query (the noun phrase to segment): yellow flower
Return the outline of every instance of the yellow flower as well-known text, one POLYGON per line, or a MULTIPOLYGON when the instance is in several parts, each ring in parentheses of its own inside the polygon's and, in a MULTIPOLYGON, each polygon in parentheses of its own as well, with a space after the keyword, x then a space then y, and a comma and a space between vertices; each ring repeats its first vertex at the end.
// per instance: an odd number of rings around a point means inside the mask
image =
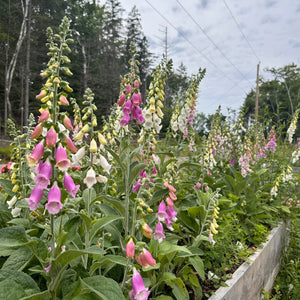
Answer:
POLYGON ((84 133, 88 132, 89 130, 89 125, 87 124, 85 124, 81 131, 84 133))
POLYGON ((79 131, 75 137, 74 138, 75 141, 78 141, 83 138, 84 134, 82 131, 79 131))
POLYGON ((107 143, 107 142, 104 136, 100 133, 98 133, 98 139, 99 141, 102 145, 106 145, 107 143))
POLYGON ((160 117, 158 118, 163 118, 164 115, 163 112, 162 112, 160 107, 157 107, 156 111, 158 116, 160 117))
POLYGON ((97 144, 95 140, 93 139, 92 138, 90 145, 90 152, 92 153, 96 153, 97 151, 97 144))
POLYGON ((14 186, 12 190, 13 193, 16 193, 19 189, 19 185, 17 184, 15 185, 14 186))

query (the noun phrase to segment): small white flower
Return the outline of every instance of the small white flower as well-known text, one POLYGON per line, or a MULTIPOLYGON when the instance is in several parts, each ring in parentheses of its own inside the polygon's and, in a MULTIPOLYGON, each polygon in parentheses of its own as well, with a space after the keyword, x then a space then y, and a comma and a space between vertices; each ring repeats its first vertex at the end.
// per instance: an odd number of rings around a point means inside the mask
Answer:
POLYGON ((99 163, 104 170, 108 173, 110 173, 111 166, 108 162, 104 156, 100 155, 100 159, 99 163))
POLYGON ((8 207, 8 209, 12 209, 12 208, 16 202, 17 201, 17 197, 16 196, 12 196, 14 197, 9 201, 7 201, 8 207))
POLYGON ((106 176, 100 175, 98 176, 97 177, 97 181, 100 183, 107 183, 107 179, 108 180, 106 176))
POLYGON ((96 182, 97 184, 96 174, 94 170, 92 169, 94 168, 90 168, 84 180, 84 183, 88 186, 86 187, 91 188, 96 182))
POLYGON ((21 208, 15 207, 16 208, 12 209, 11 213, 12 213, 13 218, 15 218, 19 216, 20 216, 21 208))
POLYGON ((84 157, 85 153, 85 147, 81 147, 77 152, 77 153, 72 155, 72 166, 77 165, 78 165, 80 160, 84 157))

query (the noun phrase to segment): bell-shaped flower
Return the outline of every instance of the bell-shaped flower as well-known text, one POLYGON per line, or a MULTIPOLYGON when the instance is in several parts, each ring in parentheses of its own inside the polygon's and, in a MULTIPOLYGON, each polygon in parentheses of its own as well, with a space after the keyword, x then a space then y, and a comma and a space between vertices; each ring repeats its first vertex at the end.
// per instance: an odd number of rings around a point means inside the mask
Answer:
POLYGON ((44 148, 43 141, 39 142, 41 143, 38 143, 31 154, 27 156, 27 161, 29 166, 32 167, 36 165, 40 160, 43 156, 44 152, 44 148))
POLYGON ((174 201, 177 200, 177 196, 173 193, 175 192, 170 191, 169 193, 169 197, 174 201))
POLYGON ((128 125, 130 121, 130 117, 129 114, 123 114, 123 116, 120 122, 120 126, 124 126, 128 125))
POLYGON ((124 93, 121 93, 120 98, 119 96, 118 106, 123 106, 123 105, 125 102, 126 98, 124 93))
POLYGON ((65 137, 64 142, 66 143, 66 147, 70 152, 75 153, 77 152, 77 148, 74 144, 70 137, 66 136, 65 137))
POLYGON ((69 117, 65 115, 63 119, 63 123, 66 128, 71 131, 73 130, 73 126, 71 121, 69 117))
POLYGON ((107 183, 108 180, 106 176, 100 175, 99 174, 96 178, 99 183, 107 183))
POLYGON ((90 168, 87 173, 86 178, 85 176, 84 183, 88 186, 86 187, 90 188, 95 184, 97 183, 96 174, 93 168, 90 168))
POLYGON ((109 174, 110 172, 111 166, 103 155, 100 155, 99 159, 99 163, 102 168, 109 174))
POLYGON ((107 142, 104 136, 99 132, 98 135, 98 139, 101 145, 107 145, 107 142))
POLYGON ((57 134, 53 127, 52 126, 48 132, 47 131, 46 140, 46 146, 49 147, 54 147, 56 145, 57 139, 57 134))
POLYGON ((26 198, 26 200, 29 205, 30 210, 34 211, 35 210, 37 209, 38 205, 42 198, 43 197, 44 189, 40 189, 38 185, 36 185, 33 189, 29 198, 26 198))
POLYGON ((72 155, 72 165, 75 166, 73 165, 78 165, 81 160, 85 155, 85 146, 82 147, 78 150, 76 154, 72 155))
POLYGON ((173 207, 174 205, 174 204, 171 198, 169 197, 166 198, 167 206, 169 207, 173 207))
POLYGON ((45 207, 51 215, 52 214, 56 214, 60 211, 63 206, 63 205, 61 202, 61 192, 58 186, 56 180, 48 193, 48 201, 45 207))
POLYGON ((129 292, 129 296, 131 300, 147 300, 149 296, 150 292, 148 290, 145 286, 142 278, 135 268, 133 268, 132 286, 132 290, 129 292))
POLYGON ((33 139, 37 138, 42 134, 43 130, 43 123, 39 123, 34 129, 32 133, 31 134, 31 138, 33 139))
POLYGON ((134 81, 134 86, 135 88, 139 88, 139 81, 137 80, 134 81))
POLYGON ((12 209, 11 213, 13 218, 19 217, 21 212, 21 208, 17 207, 16 207, 12 209))
POLYGON ((133 258, 135 254, 135 245, 131 237, 129 241, 126 245, 126 258, 133 258))
POLYGON ((40 189, 45 189, 50 183, 50 179, 52 175, 52 166, 49 160, 49 158, 48 157, 44 164, 42 161, 41 161, 36 169, 36 171, 39 173, 35 176, 34 180, 37 185, 40 189))
POLYGON ((141 103, 139 103, 139 98, 138 94, 134 93, 133 92, 132 98, 131 98, 133 106, 137 106, 141 103))
POLYGON ((44 109, 41 114, 38 120, 38 122, 44 122, 49 119, 50 114, 48 109, 44 109))
POLYGON ((80 185, 75 185, 75 184, 71 176, 67 173, 65 173, 64 180, 64 186, 68 192, 69 192, 71 196, 75 198, 77 192, 80 187, 80 185))
POLYGON ((137 117, 137 122, 138 124, 142 124, 144 121, 144 117, 141 112, 140 112, 137 117))
POLYGON ((127 100, 127 101, 124 106, 122 112, 123 110, 123 114, 129 115, 131 112, 132 108, 132 104, 131 100, 127 100))
POLYGON ((152 234, 153 230, 151 229, 147 223, 144 223, 142 227, 142 232, 144 236, 148 238, 152 238, 152 234))
POLYGON ((154 259, 149 251, 144 248, 143 247, 143 251, 137 256, 136 257, 137 262, 142 266, 145 267, 149 266, 153 266, 154 267, 156 263, 155 259, 154 259))
POLYGON ((41 99, 47 95, 47 91, 43 89, 44 90, 40 90, 42 91, 37 95, 36 94, 36 99, 40 100, 41 99))
POLYGON ((70 166, 70 162, 68 158, 67 157, 67 153, 63 146, 60 144, 58 148, 56 150, 55 154, 56 166, 62 171, 66 171, 70 166))
POLYGON ((137 185, 133 185, 133 191, 134 193, 138 192, 139 188, 140 190, 141 184, 141 179, 138 179, 137 183, 135 184, 137 185))
POLYGON ((125 94, 126 92, 127 94, 131 92, 131 85, 129 84, 128 83, 125 90, 125 94))
POLYGON ((69 106, 69 102, 65 96, 63 95, 62 94, 59 98, 58 104, 60 105, 69 106))
POLYGON ((7 201, 8 207, 8 209, 10 209, 14 206, 17 201, 17 197, 14 195, 10 201, 7 201))
POLYGON ((156 217, 157 217, 159 222, 165 222, 165 221, 168 217, 166 210, 166 206, 164 201, 162 201, 158 207, 158 213, 156 213, 156 217))
POLYGON ((175 222, 177 219, 176 214, 177 216, 177 212, 172 208, 174 207, 167 207, 167 213, 170 219, 171 220, 175 222))
POLYGON ((90 150, 89 148, 90 152, 91 153, 96 153, 97 151, 97 144, 95 140, 96 139, 92 139, 90 143, 90 150))
POLYGON ((158 240, 159 243, 161 243, 165 237, 164 230, 162 223, 158 222, 155 229, 154 239, 157 240, 158 240))

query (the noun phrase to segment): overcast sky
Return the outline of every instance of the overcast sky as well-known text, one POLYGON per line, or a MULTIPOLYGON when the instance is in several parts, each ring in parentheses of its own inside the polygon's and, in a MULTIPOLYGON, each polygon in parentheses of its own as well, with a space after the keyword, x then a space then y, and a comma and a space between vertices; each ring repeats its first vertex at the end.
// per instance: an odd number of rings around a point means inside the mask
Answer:
POLYGON ((238 110, 251 88, 255 88, 257 65, 260 61, 260 74, 266 79, 269 74, 263 70, 268 67, 282 67, 293 62, 300 66, 300 0, 171 0, 120 0, 125 11, 124 18, 135 4, 141 14, 143 30, 150 44, 150 51, 156 54, 160 60, 165 50, 165 30, 167 26, 168 58, 172 58, 175 68, 182 63, 186 66, 189 75, 197 72, 200 67, 208 69, 206 75, 200 84, 199 95, 197 102, 197 111, 212 114, 221 104, 223 113, 227 114, 227 107, 238 110))

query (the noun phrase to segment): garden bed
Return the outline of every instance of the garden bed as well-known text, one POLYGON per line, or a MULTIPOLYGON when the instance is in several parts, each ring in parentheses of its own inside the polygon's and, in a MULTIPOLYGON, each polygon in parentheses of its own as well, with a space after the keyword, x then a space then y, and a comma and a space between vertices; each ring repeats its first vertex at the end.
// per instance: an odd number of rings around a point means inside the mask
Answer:
POLYGON ((278 227, 274 228, 269 235, 267 241, 262 245, 263 247, 258 249, 254 254, 249 257, 248 261, 242 264, 234 273, 231 279, 226 281, 227 287, 221 287, 216 291, 214 295, 209 298, 209 300, 230 300, 249 299, 253 300, 260 299, 262 288, 266 291, 270 291, 276 276, 279 270, 282 251, 285 251, 289 241, 289 223, 281 223, 278 227))

